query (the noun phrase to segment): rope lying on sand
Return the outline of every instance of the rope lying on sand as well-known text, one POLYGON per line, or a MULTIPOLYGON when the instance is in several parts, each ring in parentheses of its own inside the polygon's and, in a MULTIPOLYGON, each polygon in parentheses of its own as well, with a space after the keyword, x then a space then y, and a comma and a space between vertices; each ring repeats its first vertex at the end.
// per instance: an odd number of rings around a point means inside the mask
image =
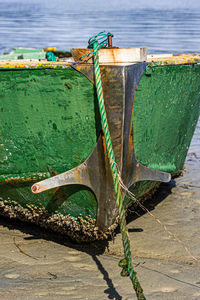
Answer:
POLYGON ((145 299, 142 288, 137 278, 136 273, 134 270, 132 262, 130 246, 130 242, 126 225, 126 211, 121 191, 124 190, 132 200, 136 201, 143 210, 147 212, 150 216, 154 218, 157 223, 161 225, 166 233, 167 233, 180 244, 181 244, 190 257, 198 263, 198 259, 194 256, 192 254, 188 248, 180 238, 167 229, 166 225, 156 217, 145 207, 135 198, 134 194, 130 192, 123 182, 118 171, 113 150, 112 145, 108 124, 105 107, 104 103, 100 69, 99 67, 98 52, 99 49, 108 45, 108 36, 114 36, 110 33, 100 32, 100 33, 90 38, 88 42, 88 48, 93 49, 90 53, 81 57, 93 55, 94 59, 94 65, 95 79, 98 101, 101 118, 102 127, 105 139, 108 156, 113 179, 115 193, 116 195, 116 203, 118 210, 120 222, 120 228, 122 235, 122 239, 124 250, 124 259, 121 260, 119 264, 122 268, 121 276, 129 276, 131 280, 138 299, 143 300, 145 299))
POLYGON ((93 52, 89 53, 87 56, 93 53, 94 61, 94 68, 96 88, 100 113, 103 132, 105 138, 106 148, 113 179, 114 189, 116 197, 116 205, 118 209, 119 218, 120 222, 120 230, 122 235, 122 239, 124 251, 124 258, 120 261, 119 265, 122 269, 121 276, 129 276, 130 278, 138 300, 145 300, 145 297, 143 293, 143 290, 140 284, 133 266, 131 255, 130 242, 127 228, 126 223, 126 211, 122 195, 120 182, 113 149, 109 130, 104 101, 103 94, 101 79, 100 66, 99 68, 98 50, 103 47, 107 46, 108 37, 109 35, 113 36, 113 34, 101 32, 95 36, 91 37, 88 42, 88 48, 93 48, 93 52))

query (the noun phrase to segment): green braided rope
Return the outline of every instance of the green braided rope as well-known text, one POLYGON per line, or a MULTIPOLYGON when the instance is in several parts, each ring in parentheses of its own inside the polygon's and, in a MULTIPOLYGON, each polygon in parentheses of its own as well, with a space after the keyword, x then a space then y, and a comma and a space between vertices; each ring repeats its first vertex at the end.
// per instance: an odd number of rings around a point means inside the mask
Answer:
POLYGON ((124 254, 125 258, 120 261, 119 266, 123 267, 121 274, 123 276, 129 276, 132 282, 133 287, 139 300, 145 300, 145 296, 143 294, 143 290, 139 282, 133 267, 131 255, 130 242, 126 225, 125 208, 123 199, 121 189, 115 158, 111 141, 111 138, 109 130, 104 101, 103 96, 103 92, 102 88, 100 68, 99 66, 98 51, 101 46, 96 38, 98 35, 92 38, 92 42, 94 59, 94 67, 96 87, 99 107, 101 118, 102 127, 105 139, 106 145, 110 166, 111 167, 114 186, 114 190, 116 195, 116 207, 117 205, 120 221, 120 228, 122 236, 122 240, 124 249, 124 254))
POLYGON ((88 56, 93 55, 100 49, 98 48, 106 48, 104 47, 108 46, 108 36, 112 36, 113 37, 114 35, 110 33, 105 33, 105 31, 103 31, 99 33, 98 34, 91 37, 88 41, 88 47, 89 49, 93 49, 94 50, 89 53, 82 56, 81 56, 80 60, 82 60, 82 58, 87 56, 88 58, 88 56), (95 51, 93 46, 95 42, 98 42, 98 47, 95 51))

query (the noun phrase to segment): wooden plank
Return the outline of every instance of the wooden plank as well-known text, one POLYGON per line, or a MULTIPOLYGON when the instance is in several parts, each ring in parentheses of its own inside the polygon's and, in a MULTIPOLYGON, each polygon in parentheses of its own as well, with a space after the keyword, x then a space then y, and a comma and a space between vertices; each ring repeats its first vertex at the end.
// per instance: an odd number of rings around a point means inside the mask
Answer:
MULTIPOLYGON (((99 52, 99 62, 102 63, 128 63, 146 61, 147 59, 147 48, 145 47, 139 47, 137 48, 112 48, 100 49, 99 52)), ((92 54, 88 57, 89 56, 86 56, 81 59, 82 56, 88 54, 93 51, 91 50, 93 49, 75 48, 70 49, 70 50, 75 61, 78 62, 82 62, 93 63, 92 54)))

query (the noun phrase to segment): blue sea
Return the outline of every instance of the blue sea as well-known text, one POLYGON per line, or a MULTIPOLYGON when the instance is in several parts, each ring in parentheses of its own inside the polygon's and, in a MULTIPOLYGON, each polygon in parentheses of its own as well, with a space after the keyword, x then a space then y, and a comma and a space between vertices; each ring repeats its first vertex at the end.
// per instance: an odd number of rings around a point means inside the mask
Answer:
POLYGON ((121 47, 148 46, 148 53, 163 53, 200 52, 200 13, 198 10, 178 9, 145 9, 145 8, 114 10, 91 10, 90 6, 77 8, 73 10, 67 6, 68 1, 53 2, 44 0, 43 1, 17 0, 0 0, 0 54, 9 51, 15 47, 27 47, 42 48, 50 46, 54 46, 60 49, 68 50, 73 47, 86 47, 89 37, 103 30, 109 31, 114 34, 114 45, 121 47))
MULTIPOLYGON (((125 47, 144 46, 148 46, 148 53, 200 53, 200 11, 196 9, 163 9, 140 8, 134 9, 132 8, 112 10, 104 10, 92 9, 86 0, 84 7, 76 7, 72 10, 73 5, 69 6, 67 0, 58 0, 54 2, 45 0, 41 1, 37 0, 0 0, 0 54, 8 52, 15 47, 26 47, 41 48, 54 46, 61 50, 68 50, 73 47, 87 47, 88 38, 103 30, 109 31, 114 34, 113 42, 114 46, 125 47)), ((199 140, 200 130, 200 123, 199 121, 190 151, 195 151, 200 156, 200 144, 199 140)))

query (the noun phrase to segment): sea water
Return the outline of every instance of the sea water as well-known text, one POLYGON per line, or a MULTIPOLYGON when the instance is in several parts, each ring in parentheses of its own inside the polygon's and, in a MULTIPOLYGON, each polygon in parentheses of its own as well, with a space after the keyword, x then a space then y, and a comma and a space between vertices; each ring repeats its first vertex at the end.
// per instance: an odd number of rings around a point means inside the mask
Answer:
POLYGON ((69 10, 68 1, 61 1, 54 5, 50 5, 51 1, 6 0, 0 0, 0 54, 9 51, 15 47, 29 47, 42 48, 50 46, 54 46, 60 49, 68 50, 73 47, 86 47, 89 37, 103 30, 109 31, 114 34, 113 45, 121 47, 148 46, 148 53, 177 53, 200 52, 200 11, 192 9, 172 10, 164 9, 160 10, 152 9, 136 9, 118 10, 90 11, 90 6, 74 10, 69 10))
MULTIPOLYGON (((68 50, 73 47, 87 47, 88 38, 103 30, 109 31, 114 34, 113 42, 114 46, 125 47, 148 46, 148 53, 200 53, 200 11, 193 9, 145 9, 145 8, 113 10, 91 10, 90 6, 78 7, 75 10, 69 9, 68 1, 61 1, 17 0, 0 0, 0 54, 8 52, 15 47, 26 47, 41 48, 54 46, 62 50, 68 50)), ((199 122, 189 151, 197 153, 200 161, 200 122, 199 122)))

